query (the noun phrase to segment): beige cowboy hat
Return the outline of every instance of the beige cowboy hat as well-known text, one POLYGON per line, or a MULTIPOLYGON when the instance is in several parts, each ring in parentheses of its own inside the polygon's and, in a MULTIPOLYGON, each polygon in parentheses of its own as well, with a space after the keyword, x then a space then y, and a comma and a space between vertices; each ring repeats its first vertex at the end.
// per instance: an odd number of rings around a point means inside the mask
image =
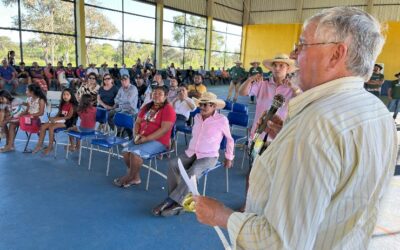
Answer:
POLYGON ((225 107, 225 101, 221 99, 218 99, 216 95, 214 93, 208 92, 206 92, 202 94, 202 95, 199 99, 192 97, 194 98, 192 98, 196 105, 197 106, 199 106, 200 103, 212 103, 216 104, 216 109, 221 109, 225 107))
POLYGON ((280 53, 276 55, 275 56, 275 57, 271 59, 267 59, 263 61, 263 65, 267 68, 271 70, 272 68, 272 64, 276 62, 280 62, 285 63, 289 65, 288 73, 291 73, 298 69, 297 68, 295 65, 295 61, 289 58, 290 57, 286 54, 280 53))
POLYGON ((242 62, 238 60, 233 63, 235 64, 242 64, 242 62))
POLYGON ((260 64, 260 61, 256 60, 254 60, 250 62, 250 65, 256 64, 260 64))

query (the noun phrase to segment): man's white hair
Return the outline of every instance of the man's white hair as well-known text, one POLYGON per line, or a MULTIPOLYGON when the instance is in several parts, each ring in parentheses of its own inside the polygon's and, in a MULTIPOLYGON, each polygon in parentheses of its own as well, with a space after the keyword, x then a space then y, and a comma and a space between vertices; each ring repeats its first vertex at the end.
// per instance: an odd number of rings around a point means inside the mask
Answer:
POLYGON ((347 69, 355 75, 362 77, 366 80, 369 79, 372 73, 377 56, 379 55, 385 42, 385 38, 382 33, 382 27, 378 20, 371 15, 357 8, 351 7, 333 7, 335 8, 326 9, 309 18, 303 25, 303 30, 311 23, 315 23, 317 26, 315 32, 315 38, 322 40, 319 42, 344 42, 348 45, 348 50, 346 63, 347 69))

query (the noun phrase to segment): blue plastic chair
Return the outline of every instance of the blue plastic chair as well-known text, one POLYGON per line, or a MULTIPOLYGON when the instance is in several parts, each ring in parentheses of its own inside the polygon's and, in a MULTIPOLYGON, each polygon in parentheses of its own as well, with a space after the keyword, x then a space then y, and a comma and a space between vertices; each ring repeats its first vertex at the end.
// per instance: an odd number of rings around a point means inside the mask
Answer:
MULTIPOLYGON (((106 136, 102 138, 91 139, 91 143, 89 160, 89 164, 88 168, 90 171, 91 167, 93 147, 93 145, 109 149, 108 150, 108 155, 106 175, 107 177, 109 173, 110 158, 113 153, 113 149, 116 145, 117 151, 117 155, 119 158, 119 151, 118 146, 129 142, 129 140, 115 136, 106 136)), ((121 128, 125 128, 132 129, 133 127, 133 116, 125 113, 116 113, 114 117, 114 123, 116 127, 121 128)))
MULTIPOLYGON (((185 138, 185 143, 187 146, 187 135, 191 135, 192 134, 192 130, 193 122, 195 121, 193 121, 196 114, 200 113, 200 109, 198 108, 197 107, 194 111, 190 112, 189 120, 191 124, 191 126, 186 125, 182 126, 176 126, 176 139, 174 140, 178 141, 178 133, 180 132, 184 134, 185 138)), ((175 148, 175 151, 177 155, 177 148, 175 148)))
POLYGON ((96 122, 97 122, 102 125, 104 124, 105 128, 103 132, 105 134, 108 130, 108 111, 106 109, 99 107, 97 107, 96 110, 96 122))
POLYGON ((157 157, 161 157, 172 153, 176 150, 176 143, 175 139, 176 133, 176 125, 174 125, 171 131, 171 145, 170 149, 162 152, 146 156, 147 157, 142 157, 143 161, 148 160, 149 160, 149 166, 145 165, 148 169, 146 184, 146 191, 148 190, 151 172, 152 171, 157 173, 162 176, 166 178, 166 176, 158 171, 157 158, 157 157), (152 168, 152 163, 154 160, 154 167, 156 168, 152 168))
MULTIPOLYGON (((235 144, 240 141, 243 141, 243 152, 246 152, 248 142, 248 138, 249 136, 248 131, 249 119, 248 114, 244 113, 230 112, 228 114, 228 118, 229 124, 231 128, 232 137, 233 137, 235 144), (245 129, 246 133, 245 135, 239 134, 234 133, 234 129, 236 126, 240 128, 245 129)), ((243 169, 245 155, 247 155, 244 153, 242 158, 242 162, 241 167, 243 169)))
MULTIPOLYGON (((204 196, 206 192, 207 180, 208 174, 214 170, 224 166, 224 164, 220 161, 218 160, 215 166, 213 166, 207 169, 202 172, 201 177, 204 177, 203 188, 203 196, 204 196)), ((229 169, 227 168, 225 169, 226 181, 226 192, 229 192, 229 169)), ((226 148, 227 140, 224 136, 220 144, 220 151, 224 151, 226 148)))
MULTIPOLYGON (((82 143, 87 139, 92 137, 96 137, 104 135, 104 134, 99 131, 87 132, 71 131, 67 131, 67 135, 77 139, 81 141, 82 143)), ((107 123, 108 116, 108 112, 107 110, 103 108, 97 107, 96 110, 96 122, 97 122, 101 124, 107 123)), ((79 152, 78 165, 80 165, 83 145, 81 143, 81 147, 79 148, 79 152)), ((69 151, 69 147, 67 147, 66 156, 65 158, 68 159, 69 151)))
POLYGON ((240 103, 234 103, 233 105, 232 112, 241 113, 243 113, 248 114, 248 106, 244 104, 240 103))
POLYGON ((226 110, 230 112, 231 111, 232 111, 233 106, 233 102, 225 100, 225 108, 224 106, 223 110, 226 110))
POLYGON ((57 154, 58 142, 57 142, 58 140, 57 135, 61 132, 63 132, 67 129, 65 128, 58 128, 54 130, 54 141, 55 145, 54 154, 54 158, 56 158, 57 154))

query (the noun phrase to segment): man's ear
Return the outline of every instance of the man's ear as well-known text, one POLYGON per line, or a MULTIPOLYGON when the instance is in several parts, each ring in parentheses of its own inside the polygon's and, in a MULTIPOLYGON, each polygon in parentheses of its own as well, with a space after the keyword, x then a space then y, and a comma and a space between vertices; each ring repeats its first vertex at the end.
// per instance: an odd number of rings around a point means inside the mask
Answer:
POLYGON ((347 55, 348 48, 346 44, 342 42, 336 45, 331 55, 330 64, 331 67, 335 67, 339 64, 345 64, 345 62, 347 55))

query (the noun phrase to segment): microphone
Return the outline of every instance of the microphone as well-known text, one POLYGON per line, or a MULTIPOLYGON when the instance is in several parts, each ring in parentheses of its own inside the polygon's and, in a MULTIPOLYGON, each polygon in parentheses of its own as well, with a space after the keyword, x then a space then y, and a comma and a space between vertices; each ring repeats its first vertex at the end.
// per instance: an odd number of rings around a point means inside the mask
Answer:
POLYGON ((255 139, 266 129, 267 125, 267 121, 271 120, 272 118, 276 113, 279 108, 284 104, 285 100, 285 98, 280 94, 278 94, 274 96, 272 105, 271 106, 267 113, 263 115, 261 119, 261 123, 257 129, 255 134, 253 138, 253 140, 255 139))
POLYGON ((272 119, 272 118, 276 113, 279 108, 284 104, 285 100, 285 98, 280 94, 274 95, 273 102, 267 113, 262 116, 261 119, 261 123, 257 129, 255 133, 251 142, 250 147, 249 153, 251 157, 251 158, 255 159, 254 158, 257 153, 262 153, 264 146, 265 142, 267 138, 264 138, 260 145, 255 148, 255 145, 259 135, 263 133, 267 126, 267 122, 272 119))

